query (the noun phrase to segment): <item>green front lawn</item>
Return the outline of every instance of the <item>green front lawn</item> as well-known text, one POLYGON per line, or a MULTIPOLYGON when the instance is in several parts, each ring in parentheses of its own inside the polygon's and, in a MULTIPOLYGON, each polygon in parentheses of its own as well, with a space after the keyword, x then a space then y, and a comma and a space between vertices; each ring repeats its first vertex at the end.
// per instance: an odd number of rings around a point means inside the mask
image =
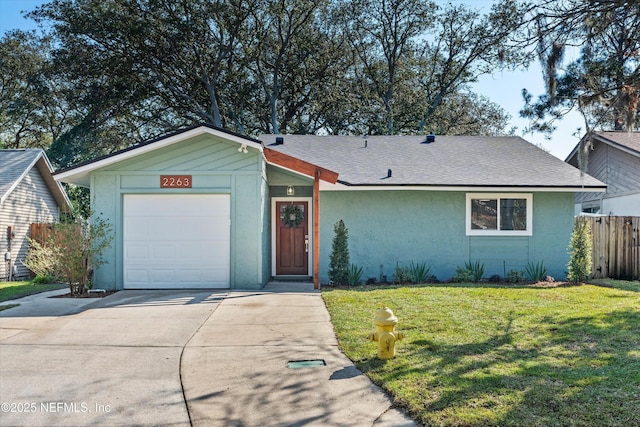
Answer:
POLYGON ((15 281, 13 282, 0 282, 0 302, 11 300, 38 293, 53 290, 66 288, 68 286, 64 284, 34 284, 30 281, 15 281))
POLYGON ((608 281, 604 286, 588 285, 550 288, 480 284, 449 284, 408 287, 361 287, 350 289, 323 290, 323 297, 329 310, 341 348, 363 372, 392 395, 397 405, 406 409, 417 421, 430 426, 489 426, 493 425, 534 426, 621 426, 640 425, 640 282, 608 281), (384 305, 390 307, 399 320, 397 328, 408 336, 397 344, 398 355, 393 360, 383 361, 376 359, 376 344, 365 338, 373 329, 372 320, 377 309, 384 305))

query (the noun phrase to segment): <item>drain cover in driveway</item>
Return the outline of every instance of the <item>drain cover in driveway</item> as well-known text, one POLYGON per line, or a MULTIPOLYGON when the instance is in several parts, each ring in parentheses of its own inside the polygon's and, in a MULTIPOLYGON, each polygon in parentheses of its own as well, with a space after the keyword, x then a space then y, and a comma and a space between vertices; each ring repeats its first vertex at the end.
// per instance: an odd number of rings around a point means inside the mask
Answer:
POLYGON ((305 368, 314 367, 326 366, 326 362, 322 359, 318 359, 314 360, 306 360, 294 361, 290 361, 287 363, 287 367, 293 369, 305 368))

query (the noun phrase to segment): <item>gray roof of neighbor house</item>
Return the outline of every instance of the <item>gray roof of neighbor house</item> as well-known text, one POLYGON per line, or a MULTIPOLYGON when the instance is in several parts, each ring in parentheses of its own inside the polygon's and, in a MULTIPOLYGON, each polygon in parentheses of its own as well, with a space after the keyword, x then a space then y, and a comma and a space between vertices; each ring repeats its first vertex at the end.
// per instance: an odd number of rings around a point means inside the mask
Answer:
POLYGON ((52 174, 53 169, 43 150, 39 149, 6 149, 0 151, 0 204, 7 200, 11 193, 31 170, 34 167, 36 167, 57 203, 65 211, 70 209, 70 202, 66 194, 58 182, 53 179, 52 174))
MULTIPOLYGON (((631 154, 640 158, 640 132, 614 131, 594 131, 592 134, 596 140, 631 154)), ((572 164, 577 164, 576 156, 580 147, 580 143, 578 143, 567 157, 565 161, 572 164)), ((586 138, 586 134, 582 139, 581 142, 586 138)))
POLYGON ((294 135, 262 135, 258 138, 269 148, 339 173, 338 182, 348 186, 404 186, 541 188, 552 189, 604 191, 606 185, 519 137, 451 136, 435 136, 434 142, 425 143, 425 136, 319 136, 294 135), (276 144, 276 137, 282 137, 283 144, 276 144))

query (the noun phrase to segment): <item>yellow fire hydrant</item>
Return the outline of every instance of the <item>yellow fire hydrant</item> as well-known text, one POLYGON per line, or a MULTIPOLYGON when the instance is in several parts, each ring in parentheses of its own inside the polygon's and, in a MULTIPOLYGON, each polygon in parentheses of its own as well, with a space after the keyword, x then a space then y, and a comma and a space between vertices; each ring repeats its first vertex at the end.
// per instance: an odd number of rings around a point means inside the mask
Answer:
POLYGON ((395 355, 395 341, 404 339, 404 333, 394 331, 395 326, 398 322, 397 318, 389 308, 385 306, 377 311, 373 322, 376 327, 376 331, 370 334, 367 339, 378 342, 378 359, 392 359, 395 355))

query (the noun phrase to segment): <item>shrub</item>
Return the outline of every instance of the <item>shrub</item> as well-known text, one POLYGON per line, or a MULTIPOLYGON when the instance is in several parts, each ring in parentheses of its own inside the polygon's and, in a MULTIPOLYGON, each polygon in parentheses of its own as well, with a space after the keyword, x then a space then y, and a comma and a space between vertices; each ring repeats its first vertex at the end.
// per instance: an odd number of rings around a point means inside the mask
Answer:
POLYGON ((60 256, 58 248, 51 244, 41 244, 37 241, 27 237, 27 240, 30 246, 27 255, 22 263, 25 266, 36 275, 36 278, 49 278, 53 281, 62 280, 62 277, 57 277, 56 263, 60 256))
POLYGON ((41 285, 54 283, 60 280, 50 276, 35 275, 37 276, 33 279, 32 279, 31 283, 35 285, 41 285))
POLYGON ((334 284, 341 285, 347 284, 350 266, 350 259, 348 245, 348 230, 341 218, 334 226, 334 232, 335 234, 332 243, 332 250, 330 256, 329 273, 328 271, 329 278, 334 284))
POLYGON ((402 284, 405 283, 411 283, 413 279, 410 269, 408 267, 404 267, 400 266, 397 262, 394 274, 394 283, 402 284))
POLYGON ((409 268, 409 273, 411 277, 411 281, 414 283, 425 283, 429 281, 431 267, 427 267, 425 263, 415 263, 412 261, 409 268))
POLYGON ((489 277, 488 281, 493 283, 497 283, 501 282, 502 279, 500 275, 496 274, 493 275, 489 277))
POLYGON ((545 280, 547 276, 547 269, 542 261, 534 264, 530 261, 525 268, 525 272, 527 276, 531 281, 538 282, 545 280))
POLYGON ((472 273, 466 269, 462 267, 458 266, 457 268, 456 266, 456 273, 455 275, 451 277, 451 281, 456 282, 472 282, 474 277, 472 273))
POLYGON ((466 269, 470 271, 473 275, 473 281, 474 283, 479 282, 482 278, 484 274, 484 271, 485 267, 483 262, 482 264, 478 261, 471 263, 470 261, 465 263, 465 265, 466 269))
POLYGON ((426 283, 440 283, 440 281, 435 275, 431 274, 427 277, 426 283))
POLYGON ((568 274, 567 279, 571 282, 576 283, 583 282, 588 279, 591 273, 591 257, 592 239, 590 222, 584 218, 578 217, 575 222, 568 250, 570 257, 568 265, 568 274))
POLYGON ((76 220, 54 224, 45 243, 41 245, 30 239, 32 245, 24 263, 31 270, 39 276, 50 277, 66 282, 70 288, 71 295, 77 295, 85 293, 90 287, 90 272, 95 268, 103 264, 102 253, 111 243, 110 226, 108 222, 99 217, 94 217, 92 222, 80 217, 76 220))
POLYGON ((524 277, 523 272, 513 269, 506 273, 506 280, 511 283, 515 283, 523 281, 524 277))
POLYGON ((476 283, 480 281, 483 277, 485 268, 484 264, 477 261, 473 263, 470 261, 465 263, 465 267, 456 266, 456 273, 451 279, 452 281, 457 282, 471 282, 476 283))
POLYGON ((362 280, 363 272, 363 268, 362 266, 358 266, 355 264, 351 264, 348 272, 347 279, 347 284, 351 286, 357 286, 362 280))

